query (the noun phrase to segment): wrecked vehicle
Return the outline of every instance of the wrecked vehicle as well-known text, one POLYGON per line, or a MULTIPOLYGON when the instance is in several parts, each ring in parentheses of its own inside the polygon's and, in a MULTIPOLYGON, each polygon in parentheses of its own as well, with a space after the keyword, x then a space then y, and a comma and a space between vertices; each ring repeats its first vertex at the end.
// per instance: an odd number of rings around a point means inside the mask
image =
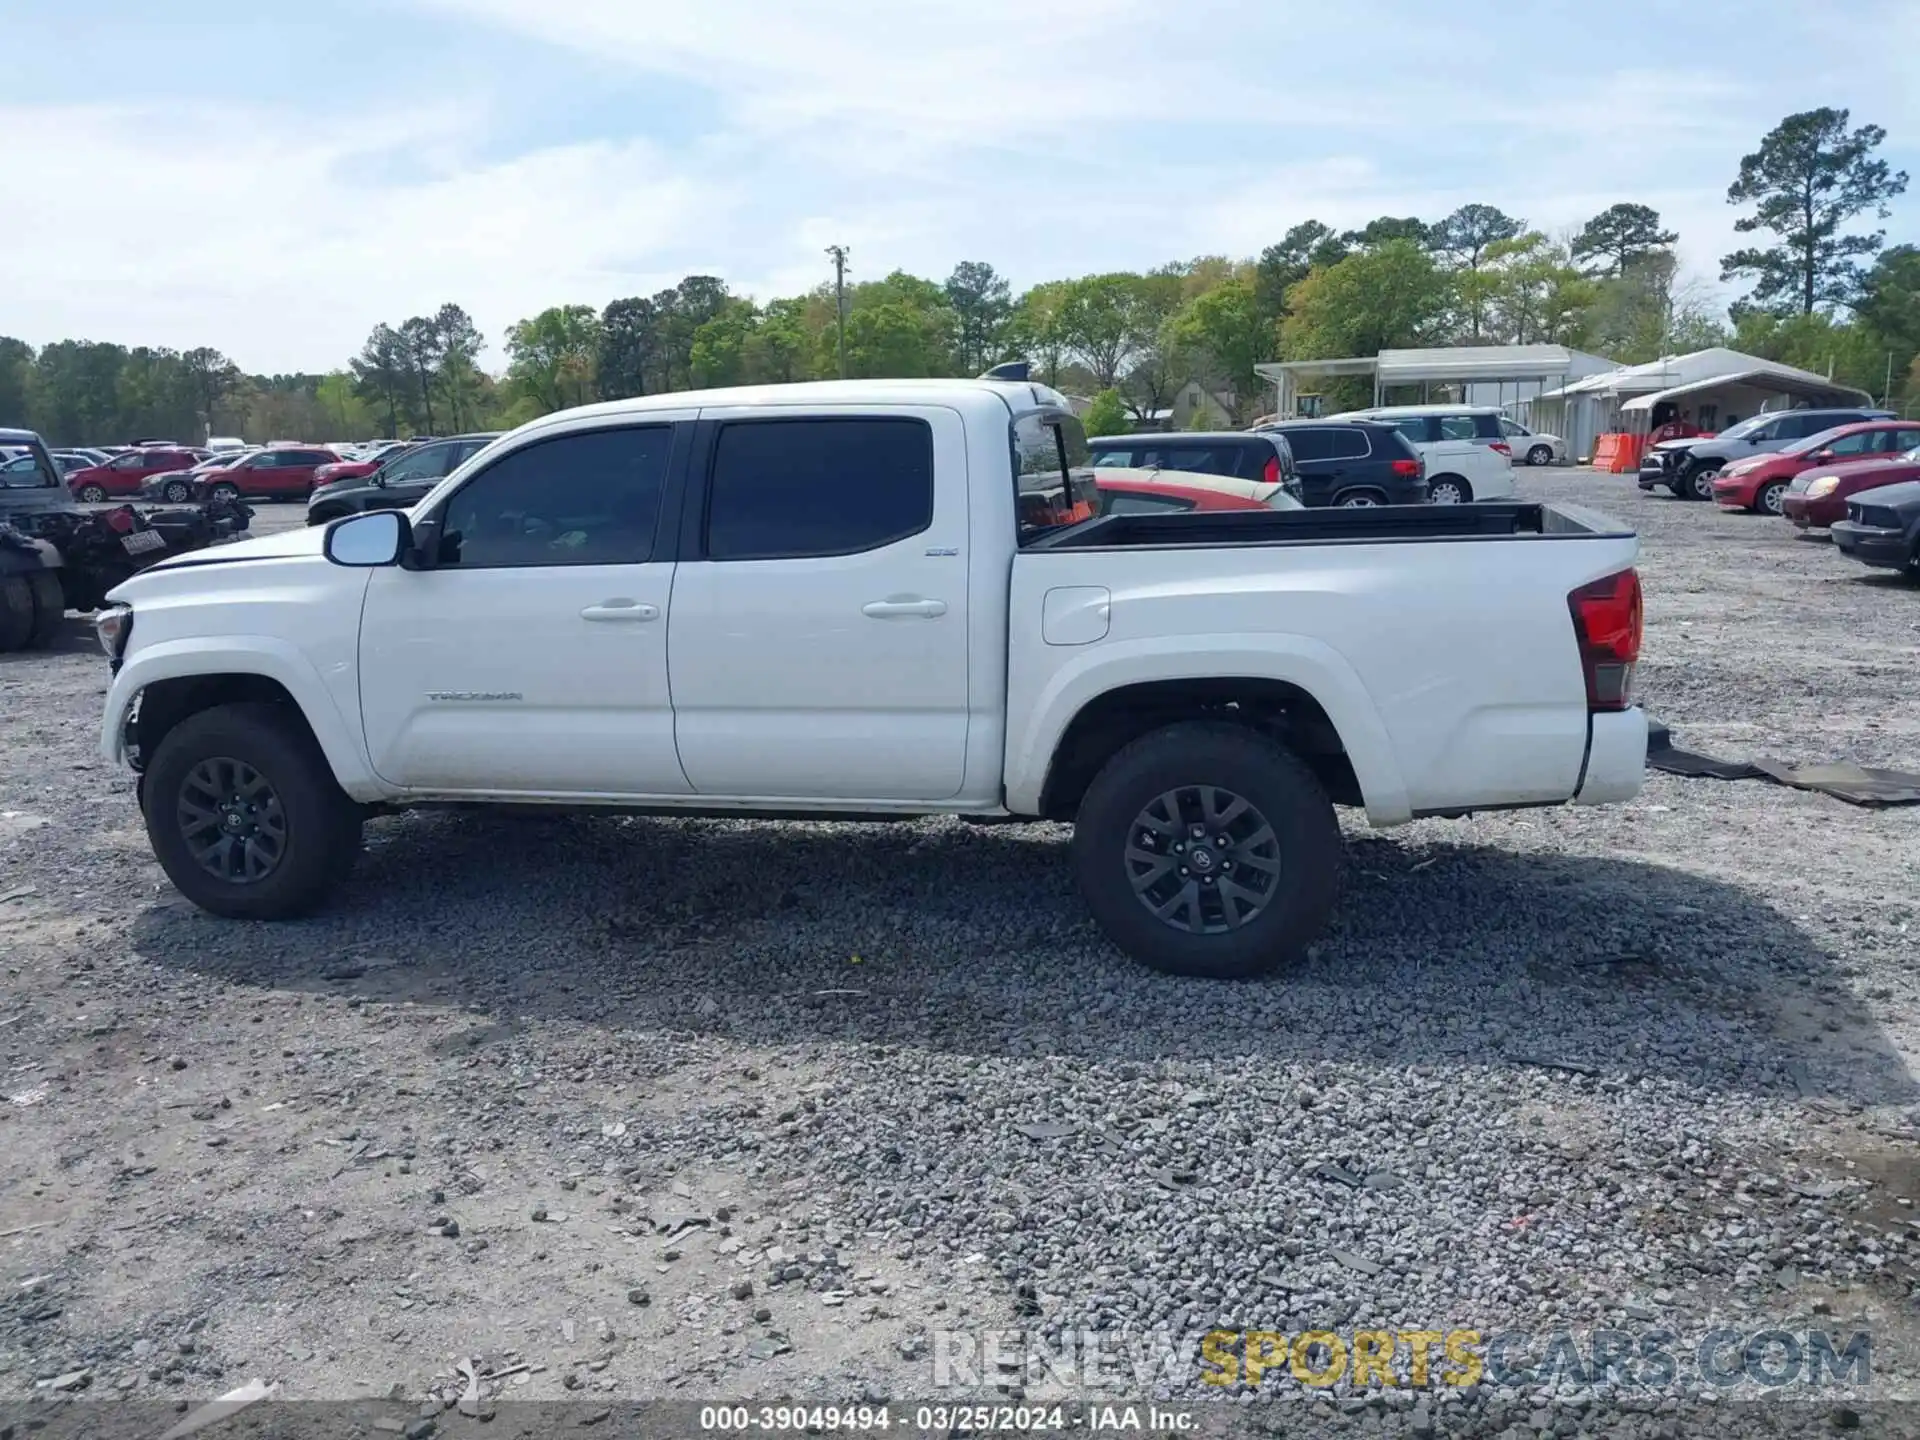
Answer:
POLYGON ((0 473, 0 653, 48 643, 57 632, 66 610, 98 610, 107 592, 149 564, 246 533, 253 513, 243 502, 222 500, 195 506, 150 508, 125 505, 103 510, 86 509, 74 500, 39 436, 30 431, 0 430, 0 443, 20 453, 0 473))

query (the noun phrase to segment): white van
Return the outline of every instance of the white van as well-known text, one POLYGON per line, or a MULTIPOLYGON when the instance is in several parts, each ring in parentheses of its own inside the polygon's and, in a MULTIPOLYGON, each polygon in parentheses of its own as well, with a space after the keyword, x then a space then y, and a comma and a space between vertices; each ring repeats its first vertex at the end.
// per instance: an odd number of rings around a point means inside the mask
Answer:
POLYGON ((1348 412, 1332 418, 1380 420, 1393 425, 1420 454, 1425 463, 1431 504, 1513 498, 1511 446, 1502 427, 1503 413, 1495 407, 1439 404, 1380 407, 1348 412))
POLYGON ((245 441, 238 437, 229 437, 209 436, 206 448, 214 453, 221 453, 244 450, 248 448, 245 441))

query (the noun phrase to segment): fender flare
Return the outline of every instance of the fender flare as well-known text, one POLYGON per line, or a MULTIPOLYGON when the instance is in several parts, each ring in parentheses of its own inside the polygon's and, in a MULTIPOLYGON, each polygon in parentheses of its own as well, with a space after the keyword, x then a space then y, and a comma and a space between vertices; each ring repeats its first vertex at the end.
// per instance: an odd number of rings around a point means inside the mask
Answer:
POLYGON ((320 676, 305 656, 287 641, 268 636, 232 635, 155 643, 137 650, 114 678, 102 719, 101 752, 111 763, 125 764, 124 730, 127 714, 136 696, 148 686, 164 680, 238 674, 254 675, 275 681, 290 694, 301 711, 342 789, 356 801, 371 802, 389 797, 390 790, 373 771, 355 718, 344 715, 320 676))
POLYGON ((1390 737, 1367 689, 1346 659, 1326 643, 1299 635, 1255 633, 1190 636, 1100 644, 1074 656, 1053 673, 1028 708, 1025 722, 1008 740, 1007 805, 1016 814, 1035 814, 1055 753, 1076 715, 1103 694, 1138 683, 1241 676, 1293 684, 1318 702, 1339 735, 1356 778, 1370 823, 1381 827, 1410 821, 1413 808, 1390 737))

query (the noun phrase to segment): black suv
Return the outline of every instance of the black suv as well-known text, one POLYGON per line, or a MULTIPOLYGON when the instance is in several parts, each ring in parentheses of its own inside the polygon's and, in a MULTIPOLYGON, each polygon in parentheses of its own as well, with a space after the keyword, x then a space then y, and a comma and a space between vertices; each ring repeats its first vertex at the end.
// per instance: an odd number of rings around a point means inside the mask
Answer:
POLYGON ((1088 440, 1091 466, 1154 469, 1226 476, 1257 483, 1290 485, 1294 477, 1294 459, 1286 440, 1260 432, 1153 432, 1119 436, 1096 437, 1088 440))
POLYGON ((1425 504, 1429 498, 1423 458, 1392 422, 1369 420, 1321 420, 1301 419, 1264 425, 1259 433, 1286 438, 1299 474, 1297 495, 1307 506, 1352 508, 1373 506, 1425 504))
POLYGON ((309 500, 307 525, 323 524, 352 513, 369 510, 409 508, 418 502, 442 479, 504 432, 484 432, 425 442, 398 453, 370 475, 331 482, 314 489, 309 500))

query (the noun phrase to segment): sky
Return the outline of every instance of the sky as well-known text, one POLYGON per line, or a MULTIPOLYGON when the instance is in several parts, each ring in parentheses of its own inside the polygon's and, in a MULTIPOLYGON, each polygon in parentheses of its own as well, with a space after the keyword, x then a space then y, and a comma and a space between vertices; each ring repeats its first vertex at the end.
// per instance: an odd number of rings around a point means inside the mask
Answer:
MULTIPOLYGON (((0 178, 11 201, 0 224, 0 335, 221 349, 251 373, 340 368, 376 324, 461 303, 491 341, 482 363, 501 369, 504 328, 552 303, 602 304, 707 272, 760 299, 801 292, 832 274, 824 246, 847 244, 854 281, 904 269, 940 280, 961 260, 988 260, 1020 287, 1042 280, 1214 254, 1250 256, 1308 217, 1347 229, 1382 214, 1434 217, 1482 201, 1557 234, 1621 199, 1653 204, 1680 235, 1683 267, 1714 286, 1739 213, 1724 197, 1742 156, 1786 113, 1830 104, 1889 131, 1884 158, 1920 177, 1920 88, 1908 83, 1920 42, 1920 5, 1904 0, 1557 3, 1553 0, 1183 0, 200 0, 8 0, 0 9, 0 178)), ((1886 223, 1890 243, 1920 239, 1920 184, 1886 223)))

